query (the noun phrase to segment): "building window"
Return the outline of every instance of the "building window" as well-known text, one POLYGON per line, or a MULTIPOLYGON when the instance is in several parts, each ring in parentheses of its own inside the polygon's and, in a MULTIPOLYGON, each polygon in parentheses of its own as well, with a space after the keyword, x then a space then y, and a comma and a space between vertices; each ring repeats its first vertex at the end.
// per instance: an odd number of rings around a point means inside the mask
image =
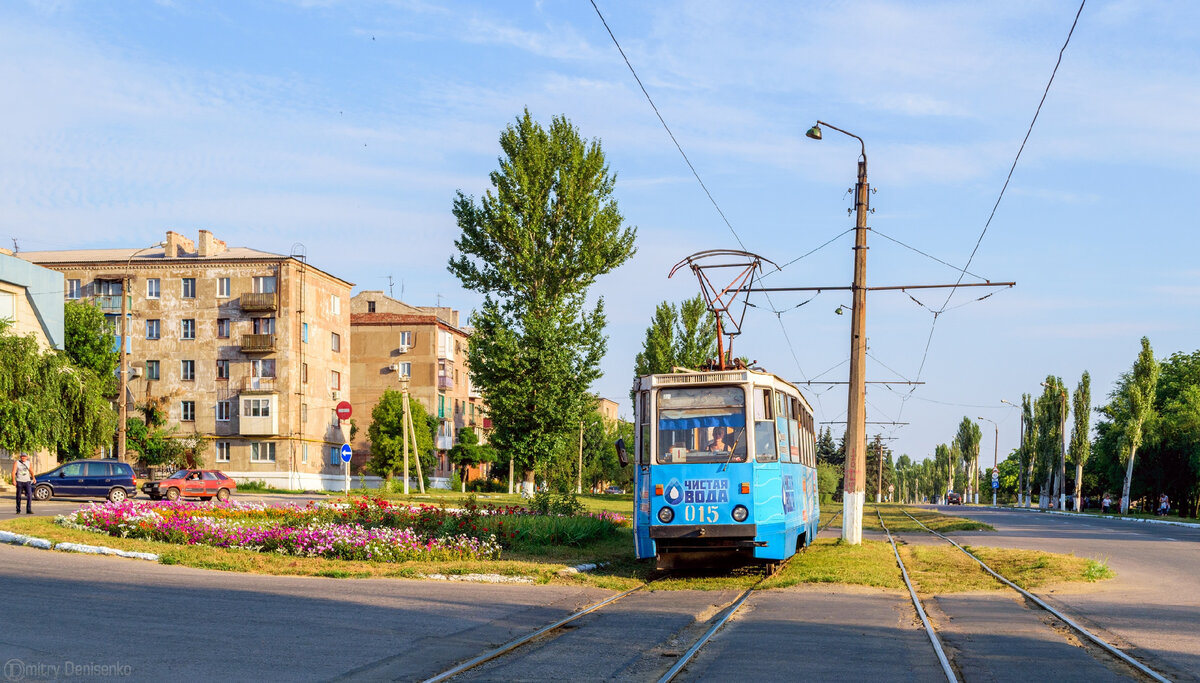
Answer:
POLYGON ((188 422, 195 420, 195 401, 181 401, 181 421, 188 422))
POLYGON ((329 465, 337 465, 341 464, 340 447, 331 445, 329 448, 329 465))
POLYGON ((302 444, 301 455, 301 463, 307 463, 308 459, 308 444, 302 444))
POLYGON ((147 286, 146 297, 149 299, 160 299, 160 278, 149 278, 145 281, 147 286))
POLYGON ((275 276, 257 276, 253 278, 253 293, 274 293, 276 290, 276 280, 275 276))
POLYGON ((340 315, 340 298, 335 295, 330 295, 330 311, 332 315, 340 315))
POLYGON ((216 408, 216 421, 221 422, 226 422, 230 420, 231 408, 231 403, 227 400, 217 401, 216 408))
POLYGON ((66 282, 66 299, 80 299, 82 294, 81 280, 77 279, 68 279, 66 282))
POLYGON ((230 278, 226 277, 218 278, 218 292, 217 294, 218 298, 228 298, 230 295, 230 278))
POLYGON ((333 390, 341 390, 340 372, 330 370, 330 388, 333 390))
POLYGON ((307 363, 301 363, 301 380, 302 384, 308 384, 308 368, 307 363))
POLYGON ((230 361, 226 359, 218 359, 216 362, 216 379, 221 380, 229 380, 229 375, 230 361))
POLYGON ((335 427, 341 427, 341 421, 336 410, 331 411, 331 417, 330 426, 335 427))
POLYGON ((253 333, 257 335, 262 334, 262 335, 273 334, 275 333, 275 319, 272 317, 266 317, 262 318, 253 318, 253 333))
POLYGON ((195 336, 196 326, 195 319, 183 319, 181 322, 181 340, 194 340, 195 336))
POLYGON ((253 442, 251 445, 251 462, 275 462, 275 442, 253 442))
POLYGON ((301 423, 307 423, 308 413, 308 404, 304 403, 300 405, 301 407, 300 419, 301 423))
POLYGON ((331 333, 331 350, 334 352, 340 352, 340 335, 337 333, 331 333))
POLYGON ((413 342, 413 332, 409 331, 404 331, 399 333, 399 343, 400 347, 406 350, 411 349, 413 342))
POLYGON ((157 360, 147 360, 145 364, 145 376, 147 380, 160 380, 160 362, 157 360))
POLYGON ((194 299, 196 295, 196 278, 182 278, 182 298, 189 299, 194 299))
POLYGON ((376 312, 376 302, 374 301, 368 301, 368 313, 372 313, 376 312))
POLYGON ((160 339, 161 331, 160 319, 147 319, 145 323, 146 333, 146 339, 151 340, 156 340, 160 339))
POLYGON ((274 378, 276 375, 276 363, 274 359, 255 359, 251 361, 251 377, 256 378, 274 378))
POLYGON ((181 360, 181 381, 195 381, 195 360, 181 360))
POLYGON ((438 418, 445 418, 445 396, 439 393, 438 398, 438 418))
POLYGON ((226 441, 218 441, 215 443, 216 447, 216 462, 221 463, 226 463, 230 462, 230 444, 226 441))
POLYGON ((231 329, 230 320, 226 318, 227 319, 217 319, 217 338, 229 338, 231 329))
POLYGON ((302 343, 308 343, 308 323, 302 323, 302 343))
POLYGON ((243 408, 242 417, 270 417, 271 413, 271 398, 264 398, 250 399, 243 399, 243 408))
POLYGON ((398 374, 403 377, 411 377, 411 362, 406 362, 397 364, 398 374))

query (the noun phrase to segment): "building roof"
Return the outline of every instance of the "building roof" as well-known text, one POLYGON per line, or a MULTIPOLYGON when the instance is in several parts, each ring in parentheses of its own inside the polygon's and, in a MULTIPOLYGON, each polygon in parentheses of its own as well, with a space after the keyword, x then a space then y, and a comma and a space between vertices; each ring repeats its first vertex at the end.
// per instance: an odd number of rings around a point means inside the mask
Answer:
POLYGON ((402 324, 412 325, 417 324, 438 324, 465 336, 470 336, 468 332, 454 326, 434 314, 402 314, 381 312, 373 313, 351 313, 351 325, 376 325, 380 326, 402 324))
POLYGON ((207 256, 200 256, 194 253, 182 255, 167 259, 165 247, 154 247, 149 249, 125 248, 40 251, 22 251, 18 255, 28 261, 39 264, 51 264, 84 262, 91 263, 125 263, 131 261, 137 263, 176 261, 216 261, 239 260, 284 259, 290 257, 245 247, 231 247, 218 254, 207 256))

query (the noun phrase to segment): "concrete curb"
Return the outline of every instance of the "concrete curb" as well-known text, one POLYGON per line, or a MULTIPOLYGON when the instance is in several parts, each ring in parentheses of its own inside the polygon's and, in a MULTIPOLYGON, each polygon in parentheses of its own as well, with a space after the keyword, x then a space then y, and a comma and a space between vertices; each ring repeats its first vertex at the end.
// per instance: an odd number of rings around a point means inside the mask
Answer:
POLYGON ((101 546, 94 546, 64 542, 56 544, 47 539, 28 536, 0 530, 0 543, 50 550, 112 556, 158 562, 159 555, 120 550, 101 546))
POLYGON ((1160 519, 1153 519, 1130 517, 1124 517, 1116 515, 1097 515, 1056 510, 1044 510, 1036 508, 1027 508, 996 506, 973 506, 979 508, 1012 511, 1059 515, 1087 519, 1106 519, 1131 522, 1167 525, 1191 528, 1200 528, 1200 523, 1183 522, 1160 519))
POLYGON ((573 575, 583 572, 590 572, 609 563, 584 563, 578 565, 566 568, 558 571, 556 575, 563 576, 573 575))

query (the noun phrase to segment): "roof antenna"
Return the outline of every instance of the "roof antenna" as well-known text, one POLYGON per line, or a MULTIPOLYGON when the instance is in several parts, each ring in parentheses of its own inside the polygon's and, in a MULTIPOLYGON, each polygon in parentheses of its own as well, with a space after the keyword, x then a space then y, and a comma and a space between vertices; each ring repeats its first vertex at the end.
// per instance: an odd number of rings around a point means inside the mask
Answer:
POLYGON ((394 299, 394 283, 392 275, 389 274, 387 277, 388 281, 389 293, 389 297, 394 299))
POLYGON ((17 239, 18 238, 12 237, 13 248, 13 252, 14 254, 19 253, 19 245, 17 239))

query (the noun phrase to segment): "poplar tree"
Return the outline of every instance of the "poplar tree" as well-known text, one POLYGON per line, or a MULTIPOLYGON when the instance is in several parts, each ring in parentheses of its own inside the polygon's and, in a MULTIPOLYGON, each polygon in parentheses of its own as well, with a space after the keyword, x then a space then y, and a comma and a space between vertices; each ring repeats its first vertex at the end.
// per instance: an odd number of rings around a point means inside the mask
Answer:
POLYGON ((979 425, 965 416, 959 426, 955 439, 967 468, 966 476, 967 480, 966 487, 976 496, 972 502, 978 502, 978 462, 979 450, 982 433, 979 425))
POLYGON ((470 378, 486 397, 494 426, 488 440, 524 470, 524 492, 531 494, 536 470, 543 470, 578 437, 578 425, 596 401, 587 391, 600 374, 599 363, 607 347, 603 298, 589 309, 585 298, 596 278, 617 268, 634 254, 635 227, 625 228, 613 192, 616 177, 610 171, 598 140, 586 141, 565 117, 554 117, 548 128, 534 121, 527 110, 501 133, 499 167, 489 175, 492 186, 478 202, 458 191, 452 209, 460 231, 448 268, 466 288, 484 294, 484 302, 471 318, 475 329, 469 349, 470 378))
POLYGON ((1143 441, 1146 423, 1154 418, 1156 413, 1154 403, 1159 372, 1159 365, 1155 360, 1148 337, 1142 337, 1141 350, 1130 372, 1124 374, 1110 398, 1110 404, 1104 408, 1106 414, 1118 429, 1119 454, 1126 469, 1122 490, 1121 509, 1122 514, 1128 513, 1130 489, 1137 452, 1143 441))
POLYGON ((1090 455, 1091 450, 1089 437, 1091 408, 1090 399, 1090 374, 1085 370, 1073 395, 1073 415, 1074 419, 1069 451, 1070 460, 1075 464, 1076 471, 1074 492, 1075 508, 1077 512, 1082 510, 1082 491, 1083 469, 1090 455))

